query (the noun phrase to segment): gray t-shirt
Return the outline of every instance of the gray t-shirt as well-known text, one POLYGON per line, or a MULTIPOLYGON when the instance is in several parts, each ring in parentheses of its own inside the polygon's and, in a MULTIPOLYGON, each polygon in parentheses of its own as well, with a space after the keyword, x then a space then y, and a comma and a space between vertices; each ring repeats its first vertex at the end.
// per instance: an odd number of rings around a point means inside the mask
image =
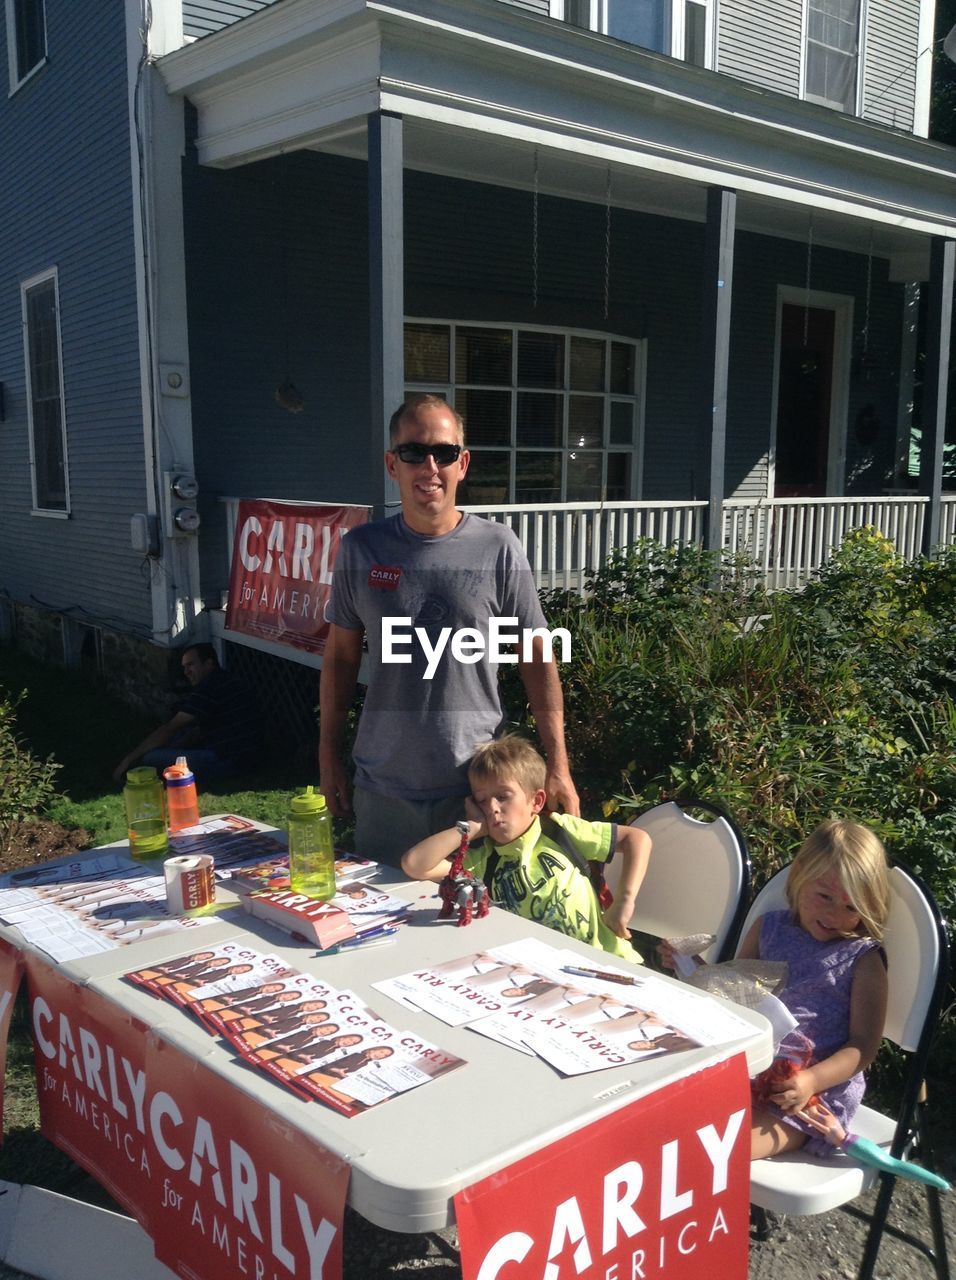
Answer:
MULTIPOLYGON (((334 568, 328 620, 345 629, 366 631, 369 659, 369 684, 354 750, 355 783, 371 791, 400 798, 427 801, 468 793, 466 764, 478 746, 496 736, 506 723, 497 680, 497 664, 488 660, 489 618, 517 618, 517 625, 501 629, 510 634, 546 625, 530 568, 518 538, 504 526, 465 513, 455 529, 441 536, 422 536, 409 529, 400 514, 355 528, 343 537, 334 568), (452 634, 471 627, 484 638, 485 654, 479 661, 461 662, 452 655, 452 634), (410 662, 383 662, 383 619, 403 617, 411 621, 394 627, 385 647, 410 662), (421 628, 432 652, 439 646, 442 629, 451 629, 441 658, 430 657, 414 628, 421 628)), ((505 652, 521 656, 520 642, 506 643, 504 633, 499 644, 505 652)))

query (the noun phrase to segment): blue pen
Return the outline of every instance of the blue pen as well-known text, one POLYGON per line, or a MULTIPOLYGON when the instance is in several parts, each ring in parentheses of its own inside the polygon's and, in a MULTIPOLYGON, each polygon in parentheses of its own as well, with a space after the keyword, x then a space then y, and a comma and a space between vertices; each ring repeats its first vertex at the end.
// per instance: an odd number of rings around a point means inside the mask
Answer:
POLYGON ((397 926, 387 925, 382 925, 357 936, 346 940, 338 945, 341 949, 358 947, 376 941, 388 941, 397 934, 398 930, 397 926))
POLYGON ((637 986, 642 985, 642 979, 614 971, 596 970, 573 966, 563 966, 563 972, 578 976, 608 981, 626 985, 632 985, 637 986))
POLYGON ((338 949, 347 949, 351 951, 355 951, 390 944, 394 941, 394 934, 390 935, 379 935, 369 938, 362 937, 348 940, 340 945, 338 949))

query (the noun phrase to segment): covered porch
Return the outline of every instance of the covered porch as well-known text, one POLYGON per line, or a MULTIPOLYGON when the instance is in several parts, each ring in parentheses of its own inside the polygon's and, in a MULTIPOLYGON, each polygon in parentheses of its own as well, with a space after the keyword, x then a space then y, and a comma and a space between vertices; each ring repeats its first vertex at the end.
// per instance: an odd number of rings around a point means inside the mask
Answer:
POLYGON ((944 494, 943 468, 956 223, 956 161, 950 149, 487 0, 284 1, 158 61, 167 93, 185 98, 195 113, 184 183, 193 182, 220 236, 230 234, 234 279, 186 276, 191 299, 192 428, 203 499, 202 596, 214 602, 225 578, 228 494, 278 492, 288 499, 362 502, 381 514, 396 500, 382 465, 387 417, 409 390, 438 390, 465 412, 473 455, 469 509, 514 525, 544 586, 576 589, 609 551, 643 535, 748 553, 773 587, 799 586, 852 525, 876 524, 906 556, 953 540, 953 501, 944 494), (288 362, 318 383, 301 416, 274 422, 267 463, 253 449, 275 381, 257 389, 240 340, 258 268, 282 296, 269 315, 293 314, 284 340, 259 324, 257 355, 311 337, 288 362), (320 405, 314 435, 300 433, 314 402, 320 405), (350 265, 334 293, 326 284, 346 258, 350 265))

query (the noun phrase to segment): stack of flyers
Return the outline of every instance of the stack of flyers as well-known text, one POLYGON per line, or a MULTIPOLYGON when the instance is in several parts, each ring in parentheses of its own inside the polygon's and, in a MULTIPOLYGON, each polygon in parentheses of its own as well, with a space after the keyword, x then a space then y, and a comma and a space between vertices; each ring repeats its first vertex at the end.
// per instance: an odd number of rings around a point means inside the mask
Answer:
POLYGON ((332 1021, 334 1003, 339 993, 337 989, 309 975, 293 972, 283 980, 281 991, 273 993, 277 1002, 269 1007, 262 1007, 258 1000, 220 1008, 213 1017, 207 1016, 207 1021, 221 1029, 222 1033, 242 1056, 252 1060, 261 1047, 277 1041, 291 1041, 290 1048, 310 1040, 332 1021))
MULTIPOLYGON (((240 891, 290 889, 289 864, 288 853, 267 860, 237 868, 230 873, 231 885, 240 891)), ((360 859, 338 850, 335 860, 335 876, 337 886, 342 889, 368 879, 377 873, 380 865, 367 859, 360 859)))
MULTIPOLYGON (((124 855, 113 852, 105 852, 97 856, 58 863, 48 863, 33 867, 16 870, 0 876, 0 890, 6 890, 80 881, 88 882, 114 875, 120 870, 125 876, 136 875, 140 869, 136 862, 124 855)), ((1 902, 17 905, 16 897, 4 891, 1 902)))
POLYGON ((264 955, 238 942, 226 942, 126 974, 128 980, 147 989, 151 993, 183 1007, 194 1008, 200 1015, 204 999, 224 995, 282 977, 290 971, 287 962, 277 955, 264 955))
POLYGON ((296 1093, 318 1100, 351 1117, 381 1102, 416 1087, 461 1064, 460 1059, 419 1038, 391 1027, 350 991, 335 992, 324 1011, 309 1016, 298 1026, 241 1051, 246 1060, 264 1069, 296 1093))
POLYGON ((288 968, 278 955, 261 955, 234 941, 125 974, 126 979, 196 1015, 207 1030, 222 1037, 246 1063, 279 1081, 303 1100, 318 1100, 349 1117, 427 1082, 462 1064, 462 1059, 409 1032, 398 1030, 383 1020, 353 992, 335 988, 321 980, 288 968))
POLYGON ((566 985, 549 962, 554 950, 530 940, 465 956, 425 969, 376 982, 375 987, 404 1005, 430 1013, 450 1025, 465 1025, 524 1003, 566 985))
POLYGON ((377 874, 380 864, 368 859, 361 858, 356 855, 341 851, 336 851, 335 868, 336 883, 339 887, 370 879, 377 874))
POLYGON ((16 926, 25 940, 43 950, 61 962, 106 951, 141 940, 203 926, 211 919, 187 919, 169 914, 164 877, 136 864, 119 868, 122 878, 117 878, 115 870, 102 872, 91 879, 70 878, 0 890, 0 915, 8 923, 16 926))
POLYGON ((182 830, 170 836, 170 856, 210 855, 214 857, 216 874, 223 879, 229 878, 233 869, 251 862, 260 862, 281 855, 285 849, 285 844, 279 833, 258 831, 248 820, 233 815, 205 820, 194 826, 182 830))
POLYGON ((635 1007, 609 997, 592 997, 561 1012, 542 1012, 521 1027, 524 1043, 563 1075, 574 1075, 632 1063, 656 1055, 698 1047, 700 1042, 683 1033, 653 1010, 635 1007))
POLYGON ((250 984, 231 992, 202 997, 197 1001, 199 1014, 208 1026, 231 1039, 247 1032, 267 1038, 269 1029, 277 1026, 281 1033, 305 1014, 317 1012, 325 1008, 332 988, 307 974, 291 970, 281 977, 274 977, 262 983, 250 984))
POLYGON ((331 904, 345 912, 357 937, 380 931, 383 927, 398 923, 406 917, 409 911, 409 902, 364 883, 346 883, 331 900, 331 904))
POLYGON ((730 1043, 750 1035, 750 1025, 725 1004, 641 970, 581 969, 581 955, 527 940, 487 951, 474 953, 441 964, 377 982, 373 986, 405 1006, 426 1011, 452 1025, 461 1025, 526 1054, 536 1054, 566 1076, 632 1063, 648 1057, 706 1045, 730 1043))

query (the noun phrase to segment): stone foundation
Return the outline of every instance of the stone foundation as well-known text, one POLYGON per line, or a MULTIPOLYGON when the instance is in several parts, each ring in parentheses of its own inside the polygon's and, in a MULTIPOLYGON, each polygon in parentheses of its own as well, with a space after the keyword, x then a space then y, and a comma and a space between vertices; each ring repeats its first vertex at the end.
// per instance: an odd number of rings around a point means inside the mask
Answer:
POLYGON ((20 650, 48 665, 86 670, 92 678, 97 678, 111 695, 157 719, 167 719, 173 703, 185 689, 181 674, 180 651, 163 648, 143 638, 77 622, 72 619, 17 602, 11 604, 12 622, 6 640, 20 650))

